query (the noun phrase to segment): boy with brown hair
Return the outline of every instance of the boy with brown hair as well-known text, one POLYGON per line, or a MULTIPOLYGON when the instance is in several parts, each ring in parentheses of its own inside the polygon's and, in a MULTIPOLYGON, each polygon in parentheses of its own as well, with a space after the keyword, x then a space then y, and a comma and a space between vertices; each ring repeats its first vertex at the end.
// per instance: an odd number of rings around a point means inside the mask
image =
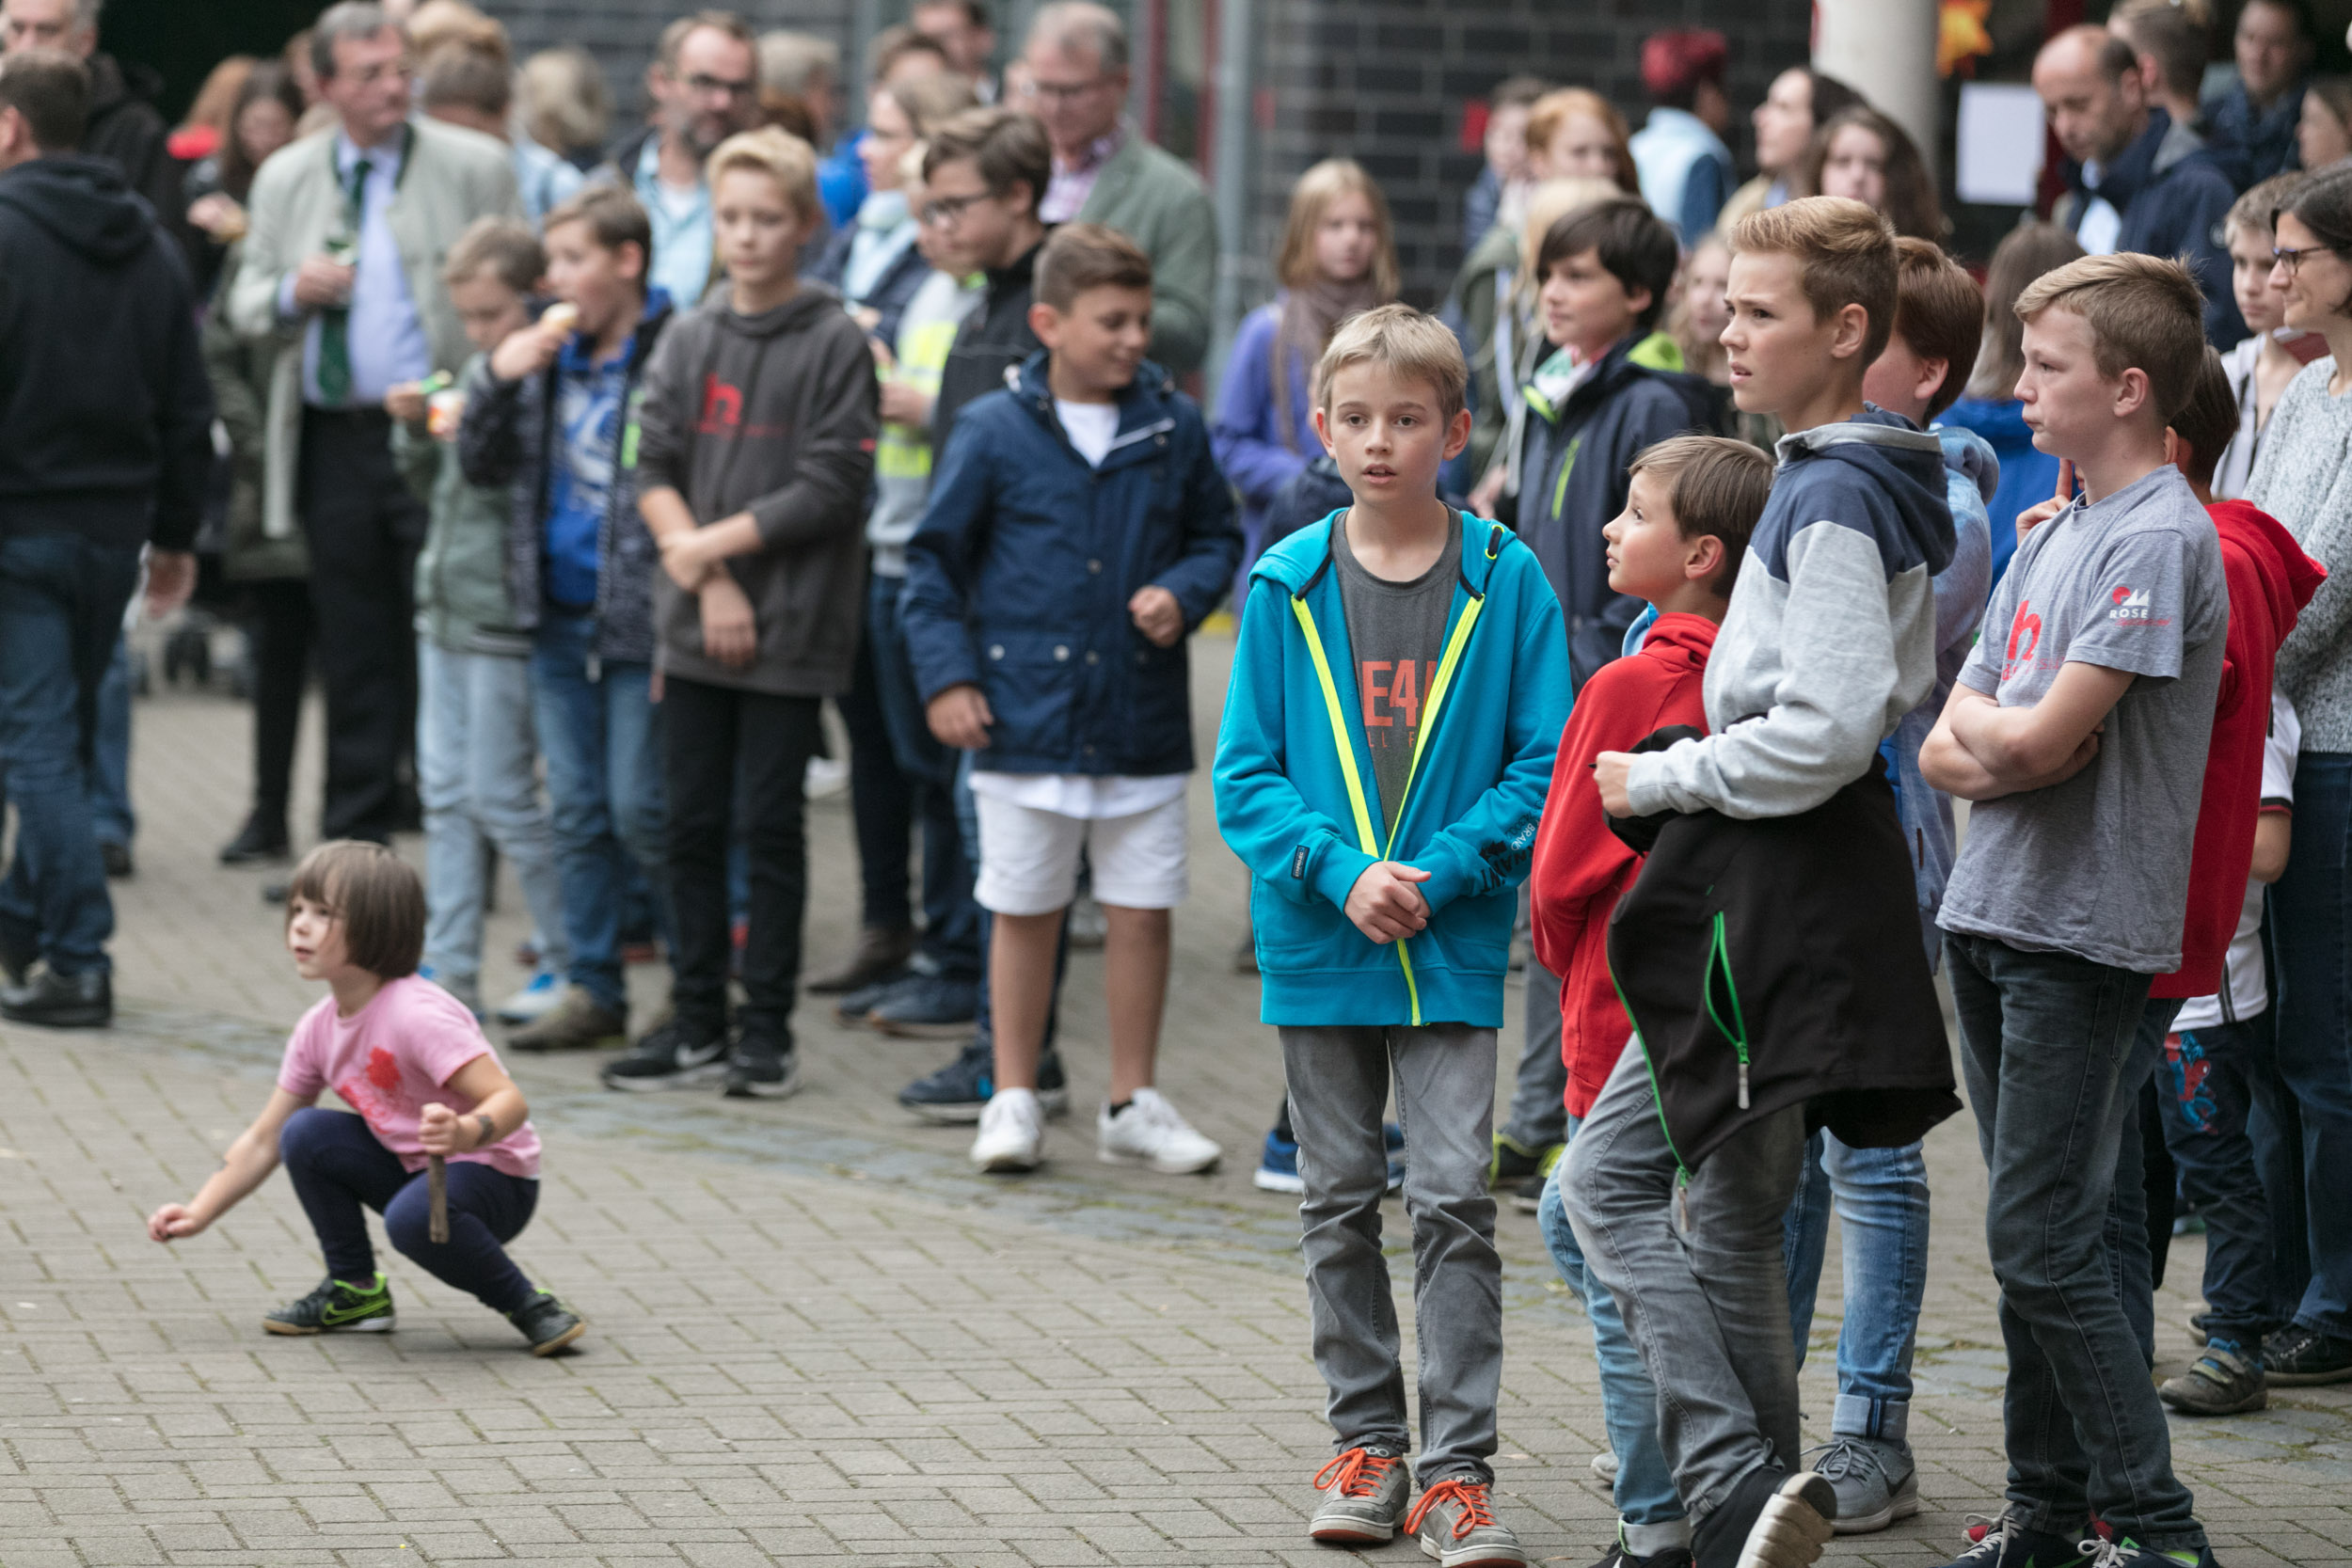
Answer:
POLYGON ((1739 408, 1783 419, 1777 472, 1708 663, 1706 737, 1652 736, 1640 752, 1601 752, 1593 771, 1603 807, 1650 857, 1612 923, 1611 960, 1636 1031, 1570 1149, 1564 1191, 1587 1267, 1613 1295, 1661 1393, 1661 1440, 1695 1524, 1692 1544, 1699 1568, 1801 1568, 1817 1560, 1838 1510, 1831 1481, 1799 1466, 1799 1411, 1782 1238, 1817 1100, 1832 1130, 1855 1148, 1908 1144, 1957 1107, 1940 1015, 1915 925, 1914 879, 1878 750, 1935 678, 1934 576, 1954 552, 1942 452, 1935 436, 1864 400, 1863 378, 1887 343, 1899 294, 1897 241, 1884 217, 1857 201, 1810 197, 1743 219, 1734 231, 1724 342, 1739 408), (1737 1034, 1710 1008, 1721 966, 1738 977, 1737 1034), (1828 951, 1840 956, 1835 981, 1811 967, 1828 951))
POLYGON ((1336 1454, 1318 1475, 1312 1538, 1335 1544, 1383 1544, 1402 1529, 1444 1568, 1529 1561, 1490 1499, 1502 1354, 1501 1269, 1486 1178, 1510 935, 1568 701, 1567 645, 1560 610, 1533 551, 1500 523, 1462 516, 1436 498, 1437 471, 1469 441, 1468 369, 1453 334, 1419 310, 1390 305, 1354 316, 1336 332, 1316 371, 1316 428, 1354 495, 1353 504, 1268 549, 1254 565, 1216 752, 1216 802, 1223 836, 1248 867, 1264 1021, 1279 1030, 1305 1196, 1301 1206, 1314 1354, 1328 1389, 1336 1454), (1382 1116, 1392 1080, 1412 1141, 1403 1194, 1413 1229, 1422 1433, 1421 1500, 1408 1511, 1410 1428, 1378 1208, 1391 1176, 1382 1116))
POLYGON ((2169 1432, 2104 1241, 2123 1132, 2149 1065, 2136 1045, 2153 977, 2180 966, 2196 822, 2231 610, 2217 531, 2168 454, 2167 422, 2190 400, 2204 356, 2197 279, 2175 261, 2120 253, 2078 261, 2042 277, 2019 296, 2026 366, 2017 387, 2039 448, 2071 460, 2084 492, 2023 541, 1988 610, 1979 643, 1921 756, 1928 782, 1978 803, 1940 916, 1973 1107, 1989 1172, 1987 1227, 2008 1354, 2008 1507, 1998 1524, 1958 1560, 1968 1568, 2047 1568, 2075 1562, 2093 1516, 2114 1531, 2099 1560, 2122 1568, 2213 1561, 2189 1493, 2172 1473, 2169 1432))
POLYGON ((970 1157, 985 1172, 1025 1172, 1042 1162, 1045 1108, 1039 1076, 1063 922, 1085 854, 1108 924, 1104 964, 1111 1037, 1110 1093, 1097 1118, 1098 1158, 1176 1175, 1208 1170, 1221 1155, 1154 1086, 1169 961, 1170 912, 1188 892, 1184 795, 1193 760, 1186 637, 1217 603, 1242 547, 1231 492, 1214 460, 1201 415, 1145 356, 1152 299, 1151 261, 1130 239, 1095 224, 1067 224, 1043 247, 1027 322, 1045 348, 1022 365, 1018 384, 976 399, 956 418, 921 525, 909 543, 903 627, 930 732, 944 744, 970 752, 979 846, 976 898, 994 920, 989 955, 995 1071, 970 1157))

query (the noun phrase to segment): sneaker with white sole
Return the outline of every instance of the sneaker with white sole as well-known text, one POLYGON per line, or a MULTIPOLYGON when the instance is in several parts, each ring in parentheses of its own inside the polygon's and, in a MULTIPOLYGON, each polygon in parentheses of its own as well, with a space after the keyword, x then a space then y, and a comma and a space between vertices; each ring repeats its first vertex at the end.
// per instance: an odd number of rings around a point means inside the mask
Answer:
POLYGON ((1806 1453, 1812 1469, 1830 1482, 1836 1497, 1836 1532, 1839 1534, 1872 1533, 1919 1513, 1916 1469, 1907 1445, 1862 1435, 1833 1433, 1830 1443, 1806 1453))
POLYGON ((1458 1475, 1428 1487, 1405 1518, 1404 1530, 1418 1537, 1422 1553, 1444 1568, 1523 1568, 1532 1561, 1509 1528, 1497 1520, 1492 1513, 1490 1486, 1458 1475))
POLYGON ((1025 1088, 1000 1088, 993 1094, 981 1112, 977 1132, 969 1155, 974 1165, 985 1173, 1016 1173, 1033 1170, 1041 1163, 1045 1115, 1036 1091, 1025 1088))
POLYGON ((1309 1534, 1316 1542, 1332 1544, 1383 1544, 1394 1538, 1406 1513, 1410 1492, 1409 1472, 1398 1454, 1386 1448, 1359 1446, 1345 1449, 1323 1466, 1312 1482, 1321 1498, 1311 1521, 1309 1534))
POLYGON ((554 1007, 562 998, 565 983, 563 976, 549 970, 541 970, 533 975, 530 982, 506 998, 494 1011, 497 1021, 513 1027, 533 1022, 554 1007))
POLYGON ((1772 1490, 1747 1532, 1738 1558, 1738 1568, 1811 1568, 1836 1532, 1838 1496, 1829 1481, 1810 1470, 1791 1473, 1772 1490))
POLYGON ((598 1075, 607 1088, 642 1092, 691 1087, 726 1078, 731 1043, 723 1031, 705 1034, 673 1019, 644 1036, 628 1055, 605 1064, 598 1075))
POLYGON ((1115 1111, 1107 1104, 1098 1113, 1098 1159, 1107 1164, 1145 1166, 1160 1174, 1193 1174, 1210 1170, 1221 1157, 1221 1147, 1194 1130, 1171 1103, 1152 1087, 1138 1088, 1126 1107, 1115 1111))

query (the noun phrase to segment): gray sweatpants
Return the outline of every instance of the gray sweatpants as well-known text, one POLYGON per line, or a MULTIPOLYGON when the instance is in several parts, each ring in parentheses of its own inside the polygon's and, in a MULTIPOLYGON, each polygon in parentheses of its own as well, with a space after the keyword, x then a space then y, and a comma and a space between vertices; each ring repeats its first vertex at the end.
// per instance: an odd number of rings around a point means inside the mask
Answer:
POLYGON ((1370 1443, 1409 1452, 1409 1429, 1391 1277, 1381 1248, 1381 1204, 1389 1175, 1382 1119, 1392 1073, 1408 1153, 1403 1196, 1413 1229, 1422 1455, 1415 1470, 1423 1488, 1453 1476, 1491 1482, 1502 1360, 1501 1263, 1494 1243, 1495 1205, 1486 1188, 1496 1071, 1497 1030, 1460 1024, 1285 1027, 1279 1030, 1305 1196, 1300 1207, 1314 1360, 1330 1391, 1327 1415, 1336 1433, 1335 1451, 1370 1443))
POLYGON ((1590 1275, 1609 1290, 1657 1388, 1661 1440, 1678 1492, 1696 1521, 1725 1501, 1740 1478, 1765 1463, 1794 1470, 1801 1457, 1800 1405, 1784 1263, 1785 1221, 1807 1143, 1803 1103, 1756 1119, 1714 1149, 1677 1195, 1677 1162, 1665 1138, 1647 1067, 1637 1041, 1629 1044, 1568 1149, 1562 1192, 1590 1275))

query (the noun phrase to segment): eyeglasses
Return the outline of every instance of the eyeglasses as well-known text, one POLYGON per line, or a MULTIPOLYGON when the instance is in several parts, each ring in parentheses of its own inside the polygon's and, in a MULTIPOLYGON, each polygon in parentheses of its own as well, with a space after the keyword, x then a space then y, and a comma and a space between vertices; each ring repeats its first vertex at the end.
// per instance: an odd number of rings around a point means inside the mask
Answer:
POLYGON ((2303 261, 2312 255, 2336 253, 2338 247, 2322 245, 2312 247, 2274 247, 2270 253, 2275 266, 2283 267, 2291 277, 2296 275, 2303 261))
POLYGON ((756 92, 758 85, 755 79, 735 80, 723 79, 704 73, 694 73, 685 78, 685 85, 693 94, 703 97, 748 98, 756 92))
POLYGON ((1097 91, 1111 79, 1107 76, 1099 76, 1085 82, 1073 84, 1050 83, 1032 79, 1026 86, 1026 96, 1042 101, 1060 103, 1080 100, 1097 91))
POLYGON ((987 198, 991 193, 980 192, 962 196, 938 198, 925 202, 919 215, 923 224, 930 227, 947 227, 959 223, 965 211, 975 204, 987 198))

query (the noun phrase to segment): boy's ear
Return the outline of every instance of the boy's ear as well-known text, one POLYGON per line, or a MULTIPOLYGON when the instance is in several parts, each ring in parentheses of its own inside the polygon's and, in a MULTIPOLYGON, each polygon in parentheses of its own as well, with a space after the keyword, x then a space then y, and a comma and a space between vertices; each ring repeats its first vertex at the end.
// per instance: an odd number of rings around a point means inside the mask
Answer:
POLYGON ((2141 367, 2125 367, 2117 377, 2111 402, 2111 412, 2118 420, 2133 419, 2153 407, 2153 386, 2147 373, 2141 367))
POLYGON ((1851 302, 1839 309, 1835 321, 1831 351, 1833 357, 1858 360, 1867 344, 1870 325, 1867 308, 1857 302, 1851 302))
POLYGON ((1041 302, 1033 302, 1028 310, 1027 319, 1029 326, 1040 341, 1049 352, 1059 350, 1063 317, 1060 312, 1051 306, 1041 302))
POLYGON ((1654 292, 1645 286, 1625 291, 1628 308, 1636 320, 1635 331, 1643 331, 1641 320, 1649 310, 1656 298, 1654 292))
POLYGON ((1449 423, 1446 440, 1442 453, 1444 459, 1451 460, 1460 455, 1469 443, 1472 428, 1472 414, 1467 408, 1457 411, 1449 423))
POLYGON ((1329 429, 1328 411, 1327 407, 1319 405, 1311 410, 1312 425, 1318 439, 1327 454, 1336 458, 1336 447, 1329 429))
POLYGON ((1724 562, 1726 552, 1724 541, 1718 534, 1707 533, 1686 541, 1686 553, 1684 570, 1686 581, 1711 581, 1724 562))
POLYGON ((646 253, 644 247, 634 241, 625 241, 614 248, 615 271, 624 279, 633 282, 643 282, 646 274, 646 253))

